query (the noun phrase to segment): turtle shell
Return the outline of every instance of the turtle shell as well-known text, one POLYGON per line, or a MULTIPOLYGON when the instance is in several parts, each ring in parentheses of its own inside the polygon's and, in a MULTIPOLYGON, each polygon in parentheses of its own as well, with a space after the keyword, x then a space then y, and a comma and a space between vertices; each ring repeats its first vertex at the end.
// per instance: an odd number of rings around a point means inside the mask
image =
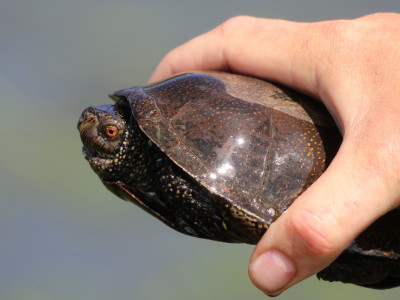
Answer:
POLYGON ((116 92, 112 98, 127 97, 134 117, 145 134, 171 159, 187 173, 212 192, 221 196, 231 207, 232 216, 245 212, 250 216, 255 216, 267 225, 271 224, 292 202, 322 174, 339 147, 341 140, 341 136, 332 119, 321 103, 304 98, 296 93, 295 98, 289 96, 294 92, 283 90, 277 86, 261 80, 232 74, 208 72, 184 74, 147 87, 137 87, 116 92))

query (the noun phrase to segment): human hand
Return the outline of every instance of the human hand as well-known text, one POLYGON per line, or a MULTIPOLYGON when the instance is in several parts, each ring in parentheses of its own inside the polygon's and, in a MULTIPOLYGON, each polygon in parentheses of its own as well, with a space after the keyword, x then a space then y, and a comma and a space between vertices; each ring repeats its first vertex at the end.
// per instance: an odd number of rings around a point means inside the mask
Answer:
POLYGON ((280 292, 326 267, 365 229, 376 219, 400 204, 400 130, 400 107, 398 97, 400 90, 400 14, 376 14, 353 20, 330 21, 315 23, 301 23, 245 17, 238 17, 231 19, 209 32, 194 39, 170 52, 160 63, 151 77, 150 81, 160 80, 180 72, 195 70, 214 70, 229 71, 267 79, 291 87, 321 100, 332 114, 343 135, 343 142, 335 158, 324 174, 306 191, 293 204, 268 230, 255 249, 249 264, 249 275, 254 284, 267 294, 275 294, 280 292))

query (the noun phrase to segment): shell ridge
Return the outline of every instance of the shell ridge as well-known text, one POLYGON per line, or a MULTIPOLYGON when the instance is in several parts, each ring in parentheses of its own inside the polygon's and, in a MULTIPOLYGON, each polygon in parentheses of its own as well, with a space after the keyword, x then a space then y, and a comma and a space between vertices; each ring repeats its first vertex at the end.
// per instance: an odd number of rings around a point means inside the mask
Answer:
MULTIPOLYGON (((270 142, 267 149, 267 153, 265 156, 263 163, 263 167, 264 173, 261 180, 260 189, 263 190, 262 188, 264 184, 268 182, 268 180, 270 173, 270 169, 272 157, 272 150, 274 142, 275 132, 275 128, 273 122, 273 108, 271 108, 270 111, 270 118, 269 123, 270 127, 269 130, 269 134, 270 142)), ((260 192, 257 193, 260 194, 260 192)))
POLYGON ((165 117, 165 113, 164 115, 161 110, 157 104, 157 102, 155 98, 147 93, 146 93, 145 89, 141 88, 140 90, 142 94, 143 94, 152 100, 153 103, 155 108, 159 114, 162 119, 164 120, 168 120, 166 116, 165 117))

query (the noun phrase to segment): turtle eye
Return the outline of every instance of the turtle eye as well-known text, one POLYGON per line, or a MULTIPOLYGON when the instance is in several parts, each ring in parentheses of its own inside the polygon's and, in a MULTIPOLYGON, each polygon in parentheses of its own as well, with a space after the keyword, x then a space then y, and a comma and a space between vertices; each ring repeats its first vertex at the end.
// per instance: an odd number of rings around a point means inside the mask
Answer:
POLYGON ((108 126, 107 126, 105 130, 106 135, 111 138, 115 137, 118 133, 118 128, 116 126, 112 125, 108 126))

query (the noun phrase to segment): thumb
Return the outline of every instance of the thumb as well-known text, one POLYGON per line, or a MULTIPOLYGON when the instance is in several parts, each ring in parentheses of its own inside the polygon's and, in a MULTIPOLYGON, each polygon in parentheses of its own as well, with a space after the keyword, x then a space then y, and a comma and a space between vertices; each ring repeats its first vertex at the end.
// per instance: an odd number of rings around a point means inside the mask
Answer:
POLYGON ((249 275, 254 284, 268 295, 278 294, 289 287, 326 267, 365 229, 376 219, 391 209, 389 203, 394 201, 382 201, 383 198, 390 198, 386 181, 377 176, 374 167, 367 163, 372 160, 367 155, 359 153, 359 147, 345 139, 336 157, 324 174, 306 191, 295 201, 289 209, 272 224, 258 244, 250 260, 249 267, 249 275))

